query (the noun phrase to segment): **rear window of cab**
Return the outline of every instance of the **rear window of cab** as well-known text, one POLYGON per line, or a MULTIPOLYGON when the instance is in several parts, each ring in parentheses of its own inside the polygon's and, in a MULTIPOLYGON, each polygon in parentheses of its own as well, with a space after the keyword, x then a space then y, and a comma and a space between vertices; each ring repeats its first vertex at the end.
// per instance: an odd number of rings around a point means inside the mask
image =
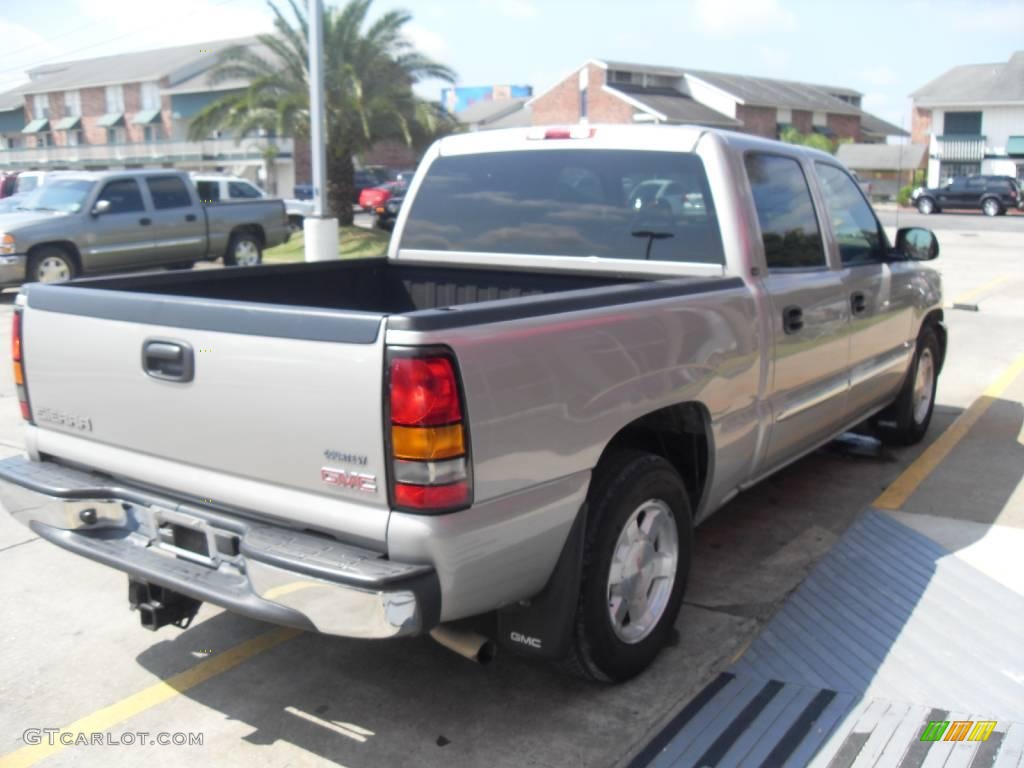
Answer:
POLYGON ((400 248, 408 250, 583 257, 725 264, 719 226, 703 163, 696 154, 634 150, 546 149, 542 151, 514 151, 438 157, 431 164, 414 197, 401 238, 400 248))

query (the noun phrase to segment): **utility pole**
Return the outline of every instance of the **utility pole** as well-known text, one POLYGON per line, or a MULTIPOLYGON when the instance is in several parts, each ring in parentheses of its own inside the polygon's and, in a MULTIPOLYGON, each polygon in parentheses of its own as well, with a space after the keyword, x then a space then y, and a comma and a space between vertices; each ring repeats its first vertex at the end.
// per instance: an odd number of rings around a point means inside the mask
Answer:
POLYGON ((325 133, 326 122, 324 108, 323 58, 323 0, 308 0, 309 32, 310 139, 311 145, 314 203, 313 215, 304 219, 305 253, 306 262, 338 259, 338 228, 336 219, 328 215, 326 201, 327 185, 325 133))

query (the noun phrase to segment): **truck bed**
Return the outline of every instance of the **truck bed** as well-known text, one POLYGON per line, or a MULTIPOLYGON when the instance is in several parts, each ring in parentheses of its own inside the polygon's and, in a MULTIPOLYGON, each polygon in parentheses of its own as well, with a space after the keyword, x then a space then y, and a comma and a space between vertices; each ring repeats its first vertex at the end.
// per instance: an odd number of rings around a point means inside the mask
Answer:
POLYGON ((490 269, 403 264, 378 258, 250 268, 143 274, 85 279, 62 285, 30 285, 26 289, 30 306, 66 313, 175 326, 288 337, 369 343, 375 338, 381 317, 389 315, 388 328, 407 330, 427 330, 514 319, 673 296, 721 286, 722 278, 679 278, 659 280, 601 272, 543 273, 496 268, 490 269), (168 297, 166 302, 152 302, 153 294, 168 297))

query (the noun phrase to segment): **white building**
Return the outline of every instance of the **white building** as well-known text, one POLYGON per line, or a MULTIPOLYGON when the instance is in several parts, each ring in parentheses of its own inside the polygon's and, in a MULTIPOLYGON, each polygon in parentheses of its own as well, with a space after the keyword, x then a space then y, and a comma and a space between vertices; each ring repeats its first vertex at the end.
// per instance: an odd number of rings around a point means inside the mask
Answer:
POLYGON ((911 94, 913 101, 912 142, 928 144, 928 186, 937 186, 953 176, 982 174, 1012 176, 1024 182, 1024 51, 1018 51, 1005 63, 964 65, 955 67, 911 94))

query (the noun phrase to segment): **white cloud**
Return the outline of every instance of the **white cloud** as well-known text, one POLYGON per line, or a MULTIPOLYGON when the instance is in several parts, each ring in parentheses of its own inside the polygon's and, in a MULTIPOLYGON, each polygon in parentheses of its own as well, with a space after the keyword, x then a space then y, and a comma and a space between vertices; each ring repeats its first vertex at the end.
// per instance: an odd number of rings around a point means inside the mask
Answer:
POLYGON ((778 0, 694 0, 692 7, 693 17, 697 24, 706 34, 722 37, 728 37, 750 32, 760 34, 772 30, 796 28, 796 15, 782 6, 778 0))
POLYGON ((529 0, 500 0, 497 4, 497 9, 500 14, 507 17, 522 19, 527 19, 536 17, 538 12, 537 7, 529 0))
POLYGON ((440 34, 413 22, 409 22, 404 28, 405 37, 422 53, 434 59, 443 60, 448 52, 448 46, 444 37, 440 34))

